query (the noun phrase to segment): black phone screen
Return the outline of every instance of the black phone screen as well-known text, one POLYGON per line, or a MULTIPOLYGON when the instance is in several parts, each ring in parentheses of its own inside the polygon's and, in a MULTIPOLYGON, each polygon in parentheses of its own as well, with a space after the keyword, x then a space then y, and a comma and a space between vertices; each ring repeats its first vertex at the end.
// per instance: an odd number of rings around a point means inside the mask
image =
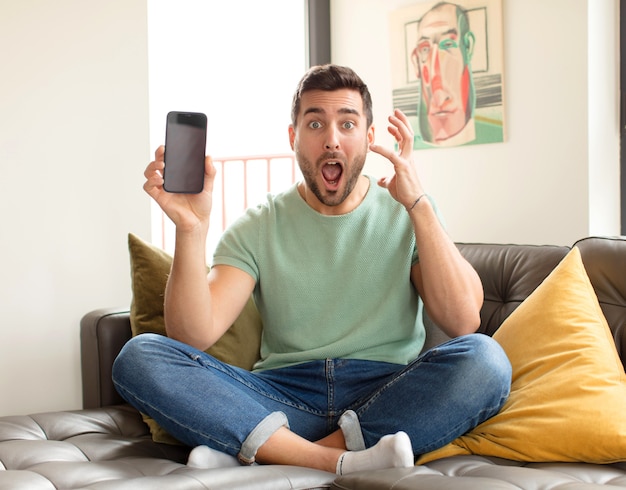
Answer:
POLYGON ((204 178, 204 167, 206 144, 207 120, 206 115, 201 113, 172 111, 168 113, 166 123, 164 183, 164 189, 169 192, 176 193, 198 193, 203 190, 204 178))

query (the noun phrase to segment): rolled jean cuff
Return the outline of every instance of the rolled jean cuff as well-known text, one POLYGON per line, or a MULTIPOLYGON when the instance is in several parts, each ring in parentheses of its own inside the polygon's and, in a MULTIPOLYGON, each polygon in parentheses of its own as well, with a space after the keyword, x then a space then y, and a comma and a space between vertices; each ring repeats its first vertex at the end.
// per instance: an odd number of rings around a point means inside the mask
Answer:
POLYGON ((346 449, 350 451, 358 451, 366 449, 359 420, 357 415, 353 410, 348 410, 343 413, 338 421, 338 424, 342 431, 346 445, 346 449))
POLYGON ((240 463, 244 465, 252 465, 255 461, 255 457, 258 450, 278 429, 284 426, 289 428, 288 420, 286 416, 283 412, 278 411, 271 413, 262 420, 249 434, 244 441, 237 457, 240 463))

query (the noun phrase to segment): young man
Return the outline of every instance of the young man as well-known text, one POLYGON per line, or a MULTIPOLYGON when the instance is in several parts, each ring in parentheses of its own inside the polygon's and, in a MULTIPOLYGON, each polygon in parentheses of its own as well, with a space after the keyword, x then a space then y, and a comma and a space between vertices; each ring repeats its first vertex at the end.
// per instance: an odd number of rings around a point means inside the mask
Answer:
POLYGON ((215 170, 207 156, 204 192, 197 195, 169 194, 163 190, 163 146, 146 169, 145 190, 176 224, 176 249, 165 295, 165 319, 168 338, 149 334, 136 337, 127 344, 114 365, 114 380, 121 395, 184 443, 197 447, 189 458, 201 465, 204 445, 236 456, 244 464, 255 462, 306 466, 344 474, 359 470, 413 465, 414 456, 440 447, 496 413, 510 392, 510 366, 504 353, 490 337, 476 334, 483 297, 480 279, 443 230, 430 199, 425 194, 412 159, 413 135, 405 116, 398 110, 389 119, 389 130, 399 145, 398 154, 374 144, 371 97, 365 83, 349 68, 327 65, 309 69, 300 83, 294 97, 289 137, 305 180, 254 209, 250 209, 224 235, 216 250, 208 279, 205 274, 205 252, 215 170), (260 360, 251 373, 220 362, 201 351, 216 342, 237 317, 252 293, 264 321, 260 360), (429 315, 453 340, 420 356, 424 340, 422 302, 429 315), (361 173, 369 149, 387 157, 393 166, 393 176, 376 183, 361 173))

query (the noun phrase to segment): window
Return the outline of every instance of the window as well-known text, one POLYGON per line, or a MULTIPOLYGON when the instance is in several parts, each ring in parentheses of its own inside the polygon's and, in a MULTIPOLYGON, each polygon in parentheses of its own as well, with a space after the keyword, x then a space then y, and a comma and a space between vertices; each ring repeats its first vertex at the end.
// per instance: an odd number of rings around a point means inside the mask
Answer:
MULTIPOLYGON (((307 65, 305 2, 290 0, 231 0, 227 2, 148 0, 148 9, 151 148, 164 143, 166 114, 171 110, 204 112, 208 118, 207 150, 217 163, 218 172, 208 248, 210 255, 224 227, 246 208, 262 200, 268 191, 276 192, 287 187, 300 176, 292 156, 287 133, 293 91, 307 65)), ((173 250, 173 226, 153 202, 153 242, 169 252, 173 250)))

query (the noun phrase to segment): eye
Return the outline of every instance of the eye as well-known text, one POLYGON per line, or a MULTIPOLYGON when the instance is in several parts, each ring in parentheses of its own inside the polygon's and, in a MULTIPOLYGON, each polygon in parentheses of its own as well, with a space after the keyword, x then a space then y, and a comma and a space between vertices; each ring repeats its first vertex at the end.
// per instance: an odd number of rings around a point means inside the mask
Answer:
POLYGON ((344 129, 352 129, 355 127, 355 123, 351 121, 348 121, 344 122, 343 125, 342 125, 344 129))
POLYGON ((448 50, 458 48, 458 46, 457 42, 453 39, 443 39, 439 44, 439 48, 442 50, 448 50))
POLYGON ((426 42, 420 42, 416 48, 416 52, 422 61, 426 60, 430 53, 431 49, 430 43, 426 42))
POLYGON ((309 128, 313 129, 317 129, 321 128, 322 125, 321 124, 319 121, 311 121, 308 125, 309 128))

